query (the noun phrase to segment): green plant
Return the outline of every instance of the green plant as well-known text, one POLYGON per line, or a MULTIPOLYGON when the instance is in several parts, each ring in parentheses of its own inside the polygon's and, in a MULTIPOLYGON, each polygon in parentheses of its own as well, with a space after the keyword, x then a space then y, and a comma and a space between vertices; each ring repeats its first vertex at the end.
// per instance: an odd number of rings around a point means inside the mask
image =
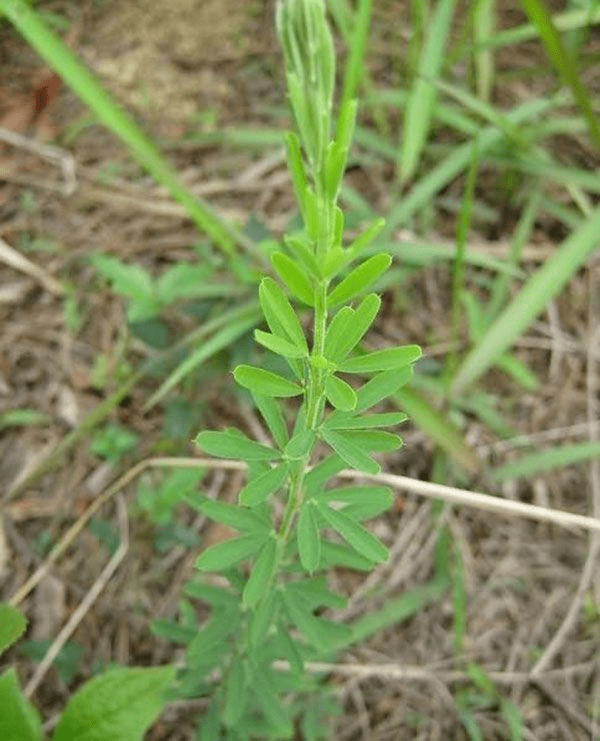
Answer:
MULTIPOLYGON (((128 668, 116 667, 108 670, 90 680, 71 697, 51 737, 51 741, 73 741, 77 739, 93 739, 97 741, 134 741, 142 739, 145 732, 161 711, 164 704, 163 695, 166 687, 172 679, 175 670, 170 666, 149 668, 128 668)), ((21 689, 15 669, 11 667, 0 674, 0 737, 9 741, 41 741, 45 738, 40 717, 21 689)), ((26 620, 19 610, 5 603, 0 603, 0 653, 11 645, 25 632, 26 620)))
POLYGON ((367 569, 387 559, 387 548, 361 524, 386 510, 393 499, 389 490, 379 486, 331 486, 331 480, 346 466, 374 475, 381 469, 371 454, 392 451, 402 443, 398 436, 381 428, 396 426, 406 418, 402 412, 368 412, 408 382, 421 349, 415 345, 365 351, 360 343, 378 314, 380 298, 367 290, 389 268, 391 257, 383 252, 360 259, 383 223, 378 219, 347 247, 342 246, 344 216, 337 202, 354 127, 357 104, 350 96, 341 105, 334 137, 331 133, 335 67, 334 49, 321 0, 288 0, 277 9, 277 29, 285 54, 289 95, 298 132, 287 135, 287 160, 304 225, 304 231, 285 237, 286 250, 272 253, 272 263, 284 287, 268 276, 260 282, 259 299, 269 332, 257 328, 254 339, 286 362, 290 372, 284 375, 248 365, 238 365, 233 374, 237 383, 249 391, 273 438, 272 446, 255 442, 236 429, 200 432, 196 440, 202 450, 214 456, 239 459, 248 465, 247 481, 235 506, 189 494, 186 501, 205 515, 240 533, 206 549, 195 564, 201 572, 221 572, 229 582, 226 587, 195 579, 186 585, 186 595, 211 605, 212 617, 198 630, 195 613, 184 601, 180 624, 156 623, 155 631, 188 644, 186 668, 180 673, 177 692, 181 696, 209 694, 212 703, 202 719, 200 739, 220 739, 223 727, 230 739, 292 738, 296 715, 304 715, 305 738, 323 738, 323 728, 311 718, 307 697, 319 690, 319 682, 308 678, 302 667, 307 659, 333 655, 351 636, 350 628, 314 613, 328 607, 343 605, 344 599, 327 589, 324 573, 335 564, 367 569), (311 328, 307 333, 285 292, 312 310, 311 328), (281 398, 300 399, 290 421, 281 398), (349 379, 367 376, 368 382, 350 384, 349 379), (287 662, 284 669, 273 666, 276 660, 287 662))
POLYGON ((101 430, 98 430, 94 436, 90 446, 90 450, 104 459, 112 465, 116 464, 118 460, 135 446, 138 440, 138 436, 134 433, 114 423, 110 423, 101 430))

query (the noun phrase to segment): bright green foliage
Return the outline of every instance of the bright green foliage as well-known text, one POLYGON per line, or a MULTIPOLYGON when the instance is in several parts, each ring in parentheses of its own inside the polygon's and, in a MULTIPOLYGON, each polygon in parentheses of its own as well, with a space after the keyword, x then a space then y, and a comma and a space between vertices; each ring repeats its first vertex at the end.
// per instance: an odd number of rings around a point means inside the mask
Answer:
MULTIPOLYGON (((175 671, 172 666, 165 667, 132 669, 126 668, 112 669, 90 680, 70 699, 52 736, 52 741, 72 741, 77 738, 86 741, 141 741, 145 732, 164 707, 164 692, 174 677, 175 671)), ((41 717, 22 692, 14 668, 8 668, 0 677, 0 738, 10 741, 44 741, 41 717)), ((4 649, 15 641, 24 631, 26 622, 20 611, 3 602, 0 606, 0 648, 4 649)))
MULTIPOLYGON (((327 589, 320 573, 335 564, 366 571, 389 557, 387 549, 362 523, 388 509, 393 497, 385 487, 331 487, 328 481, 345 466, 373 474, 381 469, 373 456, 399 448, 402 439, 381 428, 399 425, 406 417, 401 412, 366 412, 406 385, 421 351, 417 345, 364 351, 359 344, 376 318, 382 300, 371 291, 392 263, 389 254, 374 254, 356 263, 384 224, 378 218, 348 247, 343 246, 344 215, 336 202, 354 131, 357 103, 345 98, 335 127, 332 120, 334 67, 333 49, 322 0, 287 0, 278 7, 277 25, 286 60, 289 95, 299 134, 287 135, 288 165, 304 225, 303 231, 284 238, 284 249, 273 252, 270 259, 283 285, 266 276, 259 286, 260 305, 269 331, 255 330, 255 340, 281 359, 276 372, 242 364, 233 371, 234 379, 249 391, 272 437, 272 447, 252 441, 239 431, 201 432, 195 440, 204 453, 248 462, 247 481, 235 506, 188 495, 188 502, 207 516, 240 533, 207 548, 195 563, 200 571, 219 571, 230 584, 218 600, 212 592, 194 594, 212 606, 212 618, 191 641, 184 625, 160 627, 188 644, 188 665, 181 678, 180 694, 211 684, 208 674, 220 665, 224 679, 201 726, 200 739, 220 739, 225 728, 230 738, 293 738, 293 717, 302 711, 286 695, 305 695, 313 683, 303 673, 304 656, 326 656, 351 641, 351 630, 314 613, 324 607, 341 607, 344 601, 327 589), (290 297, 313 309, 309 331, 290 297), (315 465, 316 446, 325 443, 333 453, 315 465), (273 660, 287 660, 290 670, 274 672, 273 660), (360 385, 356 376, 368 377, 360 385)), ((321 736, 311 729, 310 738, 321 736)))
POLYGON ((41 741, 43 737, 42 724, 38 713, 22 693, 15 670, 11 667, 0 676, 0 738, 15 741, 41 741))
POLYGON ((70 700, 52 737, 52 741, 72 741, 77 738, 83 741, 134 741, 143 738, 145 732, 164 706, 163 692, 174 677, 174 668, 170 666, 152 668, 121 668, 109 670, 86 683, 70 700))
POLYGON ((6 603, 0 603, 0 654, 11 645, 24 633, 27 623, 22 613, 16 608, 6 603))

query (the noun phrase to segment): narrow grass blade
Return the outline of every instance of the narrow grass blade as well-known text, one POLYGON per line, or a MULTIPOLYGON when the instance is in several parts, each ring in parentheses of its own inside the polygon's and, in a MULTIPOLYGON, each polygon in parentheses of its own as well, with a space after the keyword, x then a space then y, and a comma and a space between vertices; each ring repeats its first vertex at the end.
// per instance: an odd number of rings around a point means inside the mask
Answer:
POLYGON ((455 0, 439 0, 430 23, 422 51, 416 78, 407 105, 402 133, 402 141, 399 154, 398 169, 401 182, 405 183, 412 177, 418 166, 428 136, 437 93, 435 88, 429 80, 439 76, 445 59, 447 43, 455 4, 455 0))
POLYGON ((480 462, 476 454, 464 440, 463 433, 451 423, 448 418, 432 405, 414 389, 409 387, 405 387, 394 393, 394 399, 403 411, 405 411, 418 427, 425 432, 453 459, 470 472, 475 473, 480 467, 480 462))
MULTIPOLYGON (((475 140, 473 147, 473 156, 469 169, 458 222, 456 244, 456 255, 452 268, 451 308, 450 325, 450 340, 452 348, 458 346, 463 312, 463 296, 465 292, 465 255, 469 232, 471 225, 473 206, 475 198, 475 188, 478 165, 478 154, 475 140)), ((444 371, 445 378, 449 380, 458 362, 458 356, 456 350, 451 350, 448 354, 444 371)))
POLYGON ((528 281, 485 334, 483 338, 466 357, 459 368, 452 385, 452 393, 461 394, 466 387, 481 377, 530 325, 552 297, 557 295, 600 243, 600 209, 597 209, 562 245, 528 281))
POLYGON ((479 0, 475 5, 473 20, 473 39, 475 43, 474 61, 477 96, 484 101, 489 101, 494 81, 494 62, 492 50, 484 45, 493 33, 496 15, 495 0, 479 0))
POLYGON ((587 123, 590 136, 597 146, 600 146, 600 128, 587 91, 580 78, 578 72, 544 3, 540 0, 521 0, 521 4, 524 8, 530 19, 537 27, 548 54, 563 80, 570 87, 579 108, 587 123))
POLYGON ((349 51, 345 66, 345 72, 340 106, 340 110, 344 110, 349 101, 355 97, 365 70, 364 60, 371 22, 372 6, 372 0, 360 0, 354 21, 355 21, 349 45, 349 51))
MULTIPOLYGON (((538 27, 533 22, 495 33, 487 39, 480 42, 475 46, 476 50, 483 48, 492 48, 512 45, 538 38, 540 34, 538 27)), ((600 8, 589 8, 568 11, 551 16, 552 23, 559 32, 575 30, 591 26, 600 23, 600 8)))
POLYGON ((592 458, 600 458, 600 442, 594 441, 587 441, 581 443, 566 445, 527 455, 506 464, 493 468, 489 472, 490 480, 499 482, 522 477, 531 477, 551 470, 586 461, 592 458))
MULTIPOLYGON (((4 13, 26 40, 109 129, 113 131, 127 146, 132 155, 156 180, 167 188, 174 199, 182 205, 199 228, 210 236, 220 248, 229 255, 233 254, 235 241, 242 239, 241 235, 232 236, 232 228, 224 223, 207 205, 194 196, 182 185, 173 169, 151 140, 103 88, 97 79, 61 39, 48 29, 34 9, 24 0, 0 0, 0 14, 4 13)), ((251 243, 243 242, 246 248, 251 243)))
MULTIPOLYGON (((415 213, 431 202, 435 195, 463 171, 468 168, 472 155, 472 142, 467 142, 454 148, 452 153, 425 176, 418 181, 411 190, 388 214, 385 227, 381 234, 381 239, 390 239, 394 231, 400 226, 404 226, 415 213)), ((549 100, 534 100, 529 101, 506 115, 507 120, 514 125, 530 120, 547 111, 553 107, 553 102, 549 100)), ((478 150, 481 158, 503 139, 504 133, 491 125, 481 130, 478 137, 478 150)))
POLYGON ((379 610, 369 610, 365 616, 357 620, 351 627, 352 632, 350 637, 341 648, 346 648, 354 644, 361 643, 371 636, 391 626, 396 626, 422 611, 425 606, 440 599, 448 588, 449 584, 446 579, 435 579, 425 586, 416 588, 406 593, 398 599, 390 600, 379 610))
POLYGON ((197 368, 205 360, 224 348, 229 346, 241 336, 259 323, 262 314, 253 307, 240 315, 237 310, 223 314, 221 319, 225 318, 226 314, 230 315, 230 322, 216 332, 211 338, 206 341, 173 371, 146 403, 143 410, 147 410, 157 403, 178 383, 187 375, 197 368))

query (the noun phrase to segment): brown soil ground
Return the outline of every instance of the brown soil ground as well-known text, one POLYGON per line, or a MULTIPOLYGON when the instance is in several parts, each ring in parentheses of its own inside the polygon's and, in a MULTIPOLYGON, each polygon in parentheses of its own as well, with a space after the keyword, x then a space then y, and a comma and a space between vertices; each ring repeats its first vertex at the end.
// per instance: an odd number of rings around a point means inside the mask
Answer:
MULTIPOLYGON (((8 495, 61 441, 79 438, 41 478, 6 504, 0 536, 0 598, 9 599, 46 560, 49 548, 106 488, 138 461, 157 454, 196 455, 191 442, 163 443, 164 406, 143 410, 161 378, 141 378, 106 417, 139 435, 136 448, 114 468, 90 451, 90 437, 80 425, 150 354, 146 345, 124 333, 126 304, 100 281, 88 258, 92 252, 107 253, 157 274, 168 265, 197 259, 198 232, 161 190, 132 163, 122 143, 89 118, 89 113, 65 86, 40 119, 22 134, 58 140, 75 159, 76 187, 66 196, 60 166, 37 153, 6 146, 0 151, 0 237, 31 261, 25 269, 0 256, 0 413, 26 408, 46 415, 39 423, 0 429, 0 489, 8 495)), ((452 596, 433 604, 402 625, 386 630, 342 659, 350 665, 390 665, 411 670, 401 677, 374 669, 371 676, 332 677, 346 709, 331 734, 335 741, 468 738, 458 719, 455 698, 467 685, 461 672, 470 660, 490 671, 503 698, 519 705, 525 725, 524 738, 540 741, 600 738, 600 668, 598 661, 600 578, 591 543, 583 533, 461 509, 439 511, 433 503, 403 494, 392 513, 372 525, 392 549, 393 559, 368 579, 340 572, 332 576, 338 588, 353 596, 345 617, 361 616, 430 579, 439 527, 446 522, 462 552, 468 600, 464 651, 459 662, 453 654, 452 596), (549 662, 535 679, 527 674, 550 646, 549 662)), ((229 126, 255 127, 285 125, 283 84, 270 0, 213 0, 66 2, 44 2, 43 9, 69 18, 71 44, 112 92, 162 146, 188 186, 227 217, 245 225, 251 216, 278 234, 295 208, 280 152, 184 143, 186 134, 229 126)), ((134 506, 138 484, 134 480, 102 508, 97 519, 115 533, 129 529, 129 550, 112 575, 104 571, 110 555, 97 530, 84 529, 21 604, 30 619, 29 638, 52 641, 95 583, 106 580, 70 639, 81 648, 77 677, 66 683, 52 667, 32 694, 49 727, 71 693, 97 666, 115 662, 131 665, 161 664, 174 657, 172 646, 151 636, 149 620, 176 616, 181 585, 191 575, 197 550, 172 545, 166 553, 156 552, 156 530, 134 506)), ((506 420, 532 447, 586 439, 590 415, 597 418, 600 263, 597 258, 586 266, 519 343, 519 355, 538 373, 540 389, 526 393, 499 373, 489 375, 487 389, 497 395, 506 420)), ((447 349, 450 277, 445 266, 408 273, 401 287, 389 292, 373 343, 419 342, 434 359, 447 349)), ((581 464, 495 491, 511 498, 588 515, 600 478, 595 464, 581 464)), ((198 412, 197 428, 237 424, 254 435, 261 425, 233 392, 227 370, 234 361, 228 356, 213 363, 199 385, 185 386, 180 395, 198 412)), ((5 24, 0 27, 0 115, 15 108, 44 78, 43 64, 5 24)), ((396 48, 407 40, 405 2, 377 2, 370 65, 376 84, 397 83, 396 48)), ((495 214, 479 221, 473 244, 496 255, 505 251, 518 215, 494 174, 482 175, 478 196, 495 214)), ((386 470, 426 480, 435 469, 434 446, 420 430, 407 426, 404 450, 384 461, 386 470)), ((192 739, 201 702, 171 706, 147 738, 153 741, 192 739)), ((374 207, 385 211, 390 173, 378 162, 350 171, 349 178, 374 207)), ((503 462, 519 449, 498 439, 475 419, 464 419, 466 439, 484 461, 503 462)), ((564 234, 551 218, 537 226, 524 268, 532 271, 564 234)), ((486 739, 510 738, 498 703, 483 703, 475 712, 486 739)), ((519 78, 494 92, 500 106, 535 95, 548 80, 519 78)), ((499 52, 500 70, 545 63, 535 45, 499 52)), ((239 476, 214 472, 202 486, 230 499, 241 486, 239 476)), ((456 221, 450 208, 438 210, 432 238, 452 239, 456 221)), ((194 319, 169 309, 166 320, 175 337, 194 329, 194 319)), ((209 540, 221 536, 183 508, 178 520, 209 540)), ((483 489, 486 484, 448 467, 446 482, 483 489)), ((594 154, 557 141, 557 153, 566 161, 594 154)), ((36 666, 14 650, 11 654, 26 685, 36 666)), ((501 21, 509 27, 523 18, 506 2, 501 21)), ((462 182, 446 191, 447 203, 461 195, 462 182)))

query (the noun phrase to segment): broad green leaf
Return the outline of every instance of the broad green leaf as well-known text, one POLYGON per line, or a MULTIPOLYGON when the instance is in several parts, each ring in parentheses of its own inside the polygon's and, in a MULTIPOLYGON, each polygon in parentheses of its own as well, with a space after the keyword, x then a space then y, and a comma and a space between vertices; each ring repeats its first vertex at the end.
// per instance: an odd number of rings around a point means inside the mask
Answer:
POLYGON ((333 412, 327 418, 323 426, 332 429, 366 429, 380 427, 395 426, 407 420, 407 415, 402 412, 396 412, 356 416, 350 413, 338 412, 333 412))
POLYGON ((343 432, 322 428, 322 437, 349 466, 365 473, 376 474, 380 472, 380 466, 363 451, 363 449, 352 440, 343 432))
POLYGON ((238 365, 233 373, 235 380, 242 386, 248 389, 253 393, 257 395, 276 398, 296 396, 305 393, 301 386, 275 373, 259 368, 247 365, 238 365))
POLYGON ((553 469, 575 464, 594 458, 600 458, 600 441, 586 441, 579 443, 566 445, 525 455, 515 460, 489 470, 490 480, 499 482, 521 477, 532 477, 553 469))
POLYGON ((253 507, 267 500, 269 496, 280 488, 283 484, 288 474, 288 468, 284 463, 249 481, 239 493, 239 502, 243 505, 253 507))
POLYGON ((413 369, 411 365, 407 365, 403 369, 387 371, 377 374, 361 387, 357 392, 357 405, 354 413, 363 412, 394 393, 411 379, 413 374, 413 369))
POLYGON ((335 375, 331 375, 326 378, 325 385, 325 392, 328 400, 333 407, 342 411, 350 411, 355 408, 357 400, 356 394, 350 385, 335 375))
POLYGON ((245 536, 241 537, 227 539, 207 548, 199 557, 195 563, 196 568, 202 571, 219 571, 228 569, 241 561, 245 560, 256 553, 264 544, 265 538, 258 538, 255 536, 245 536))
POLYGON ((16 641, 25 631, 27 625, 27 621, 21 611, 7 603, 0 603, 0 654, 16 641))
POLYGON ((243 606, 254 608, 265 593, 269 585, 277 564, 276 552, 277 550, 277 542, 274 534, 266 540, 259 553, 243 592, 243 606))
POLYGON ((360 341, 375 319, 379 310, 381 302, 380 298, 375 294, 368 294, 353 313, 352 320, 348 325, 345 333, 340 335, 334 344, 335 359, 343 360, 346 356, 360 341))
POLYGON ((302 565, 311 575, 319 566, 321 555, 321 544, 318 527, 314 517, 312 503, 309 501, 303 505, 300 511, 297 528, 297 542, 300 559, 302 565))
POLYGON ((4 672, 0 677, 0 738, 7 741, 41 741, 44 737, 41 719, 37 711, 24 695, 19 683, 15 670, 11 667, 4 672))
POLYGON ((268 397, 263 397, 253 394, 253 398, 256 405, 267 425, 275 441, 280 448, 284 448, 288 439, 288 434, 287 427, 280 404, 274 398, 268 397))
POLYGON ((275 353, 288 358, 298 358, 307 357, 308 353, 302 348, 298 347, 282 337, 256 329, 254 333, 255 340, 260 344, 275 353))
POLYGON ((118 668, 109 670, 91 679, 72 696, 52 737, 52 741, 128 741, 141 740, 148 728, 165 706, 164 692, 174 678, 176 669, 172 664, 164 667, 144 668, 118 668))
POLYGON ((391 263, 391 258, 389 254, 381 253, 369 258, 351 271, 331 292, 328 296, 328 305, 333 306, 346 301, 365 290, 379 277, 388 269, 391 263))
POLYGON ((269 529, 269 523, 254 511, 239 505, 234 505, 203 497, 197 494, 190 494, 185 497, 186 502, 191 506, 213 520, 239 531, 258 535, 269 529))
POLYGON ((235 725, 241 718, 245 712, 247 701, 246 674, 244 665, 240 657, 236 657, 225 678, 225 705, 223 713, 223 720, 226 725, 230 727, 235 725))
POLYGON ((309 429, 310 430, 302 430, 294 435, 287 444, 284 451, 286 458, 294 460, 299 460, 309 454, 315 441, 315 435, 314 431, 309 429))
POLYGON ((272 278, 264 278, 261 282, 259 289, 259 295, 261 306, 270 329, 275 334, 283 336, 299 347, 306 348, 306 340, 299 320, 285 294, 272 278))
POLYGON ((248 461, 259 460, 274 460, 280 457, 280 453, 272 448, 262 445, 251 440, 235 429, 230 429, 223 431, 204 431, 198 434, 195 440, 196 444, 205 452, 217 457, 230 458, 237 458, 248 461))
POLYGON ((382 563, 386 561, 389 555, 386 547, 372 534, 350 517, 339 511, 333 509, 326 504, 315 499, 317 508, 320 514, 332 528, 342 536, 358 553, 376 563, 382 563))
POLYGON ((314 293, 312 285, 304 273, 292 259, 282 252, 276 252, 271 255, 271 260, 280 277, 294 296, 309 306, 314 306, 314 293))
POLYGON ((600 209, 596 209, 577 230, 572 233, 537 272, 531 277, 474 348, 469 353, 460 365, 452 385, 452 393, 460 396, 465 388, 482 376, 526 330, 552 297, 558 295, 572 276, 598 246, 598 235, 600 231, 600 209))
POLYGON ((405 346, 387 348, 371 352, 361 356, 351 358, 338 364, 340 371, 350 373, 369 373, 381 371, 400 369, 416 361, 422 355, 422 351, 420 347, 416 345, 409 345, 405 346))

